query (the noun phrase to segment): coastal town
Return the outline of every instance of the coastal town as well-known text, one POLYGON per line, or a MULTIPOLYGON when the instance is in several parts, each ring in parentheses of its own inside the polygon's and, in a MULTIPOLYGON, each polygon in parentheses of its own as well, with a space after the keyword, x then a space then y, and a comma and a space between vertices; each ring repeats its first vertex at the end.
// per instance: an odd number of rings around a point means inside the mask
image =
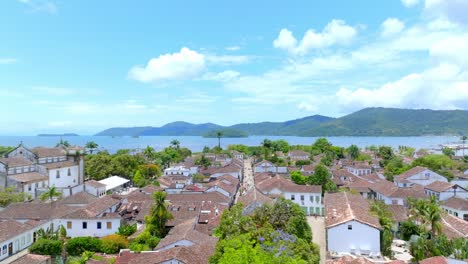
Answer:
MULTIPOLYGON (((264 140, 260 146, 230 145, 225 149, 218 145, 193 153, 177 140, 172 140, 166 148, 157 150, 150 146, 140 150, 122 149, 112 155, 92 141, 83 146, 75 146, 62 139, 55 147, 27 146, 20 141, 16 147, 0 147, 0 263, 112 263, 121 264, 144 263, 417 263, 465 263, 468 258, 468 156, 455 155, 460 152, 446 146, 440 153, 403 146, 396 149, 386 146, 371 146, 360 148, 353 144, 346 148, 332 145, 326 138, 320 138, 308 145, 291 145, 285 140, 264 140)), ((466 138, 458 146, 463 152, 466 138)))

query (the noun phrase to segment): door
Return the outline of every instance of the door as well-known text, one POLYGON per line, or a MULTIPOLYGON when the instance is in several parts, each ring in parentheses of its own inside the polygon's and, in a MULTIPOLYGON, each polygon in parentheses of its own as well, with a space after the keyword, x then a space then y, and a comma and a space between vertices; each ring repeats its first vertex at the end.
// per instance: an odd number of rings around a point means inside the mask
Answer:
POLYGON ((8 246, 8 254, 9 256, 13 255, 13 243, 9 243, 8 246))

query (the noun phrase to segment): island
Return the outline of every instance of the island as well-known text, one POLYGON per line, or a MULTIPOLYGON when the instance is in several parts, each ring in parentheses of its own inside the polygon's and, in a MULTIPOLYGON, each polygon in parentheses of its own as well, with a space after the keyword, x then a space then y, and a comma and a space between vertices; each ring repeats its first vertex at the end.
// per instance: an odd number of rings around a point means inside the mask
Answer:
POLYGON ((74 137, 79 136, 78 134, 74 133, 65 133, 61 134, 40 134, 36 135, 39 137, 74 137))

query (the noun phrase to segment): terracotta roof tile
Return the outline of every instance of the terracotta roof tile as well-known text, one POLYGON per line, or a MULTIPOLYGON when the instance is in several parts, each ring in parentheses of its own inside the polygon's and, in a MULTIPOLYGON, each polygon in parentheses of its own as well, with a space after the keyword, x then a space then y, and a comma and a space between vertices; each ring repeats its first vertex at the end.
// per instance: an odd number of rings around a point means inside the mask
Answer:
POLYGON ((47 181, 48 179, 48 177, 41 174, 37 172, 27 172, 29 173, 24 173, 12 175, 9 175, 8 178, 13 180, 17 182, 24 183, 38 182, 43 181, 47 181))
POLYGON ((368 200, 359 195, 358 194, 354 195, 348 192, 339 192, 337 193, 326 193, 324 199, 325 208, 326 214, 325 222, 326 224, 326 228, 328 228, 345 223, 349 221, 354 220, 378 229, 382 229, 381 228, 378 218, 370 213, 370 208, 368 200))
POLYGON ((321 193, 323 188, 319 185, 298 185, 291 181, 286 179, 279 175, 273 177, 265 180, 255 185, 261 193, 268 193, 274 189, 278 189, 284 192, 310 193, 321 193))
POLYGON ((9 167, 9 168, 18 167, 29 166, 34 164, 33 162, 21 156, 14 156, 16 157, 4 158, 0 158, 0 163, 2 163, 9 167))
POLYGON ((454 187, 455 185, 455 184, 447 182, 437 181, 435 181, 425 186, 424 188, 430 190, 437 192, 443 192, 454 187))
POLYGON ((441 205, 446 206, 452 208, 456 210, 468 211, 468 199, 465 199, 457 196, 453 196, 453 197, 441 202, 441 205))
POLYGON ((50 261, 51 257, 46 255, 38 255, 29 253, 19 258, 12 262, 10 263, 13 264, 39 264, 50 263, 50 261))
POLYGON ((468 237, 468 222, 464 220, 454 216, 447 214, 443 214, 442 219, 442 232, 449 238, 468 237))
POLYGON ((405 172, 397 176, 395 176, 395 180, 396 179, 401 182, 402 182, 408 178, 424 171, 428 169, 425 167, 417 166, 413 168, 412 168, 405 172))
POLYGON ((433 257, 425 259, 420 261, 419 264, 447 264, 449 263, 447 259, 445 257, 441 256, 435 256, 437 257, 433 257))
POLYGON ((62 162, 57 162, 41 164, 40 165, 48 169, 66 168, 69 167, 78 166, 78 163, 71 161, 60 161, 62 162))
POLYGON ((53 157, 55 157, 66 156, 66 152, 63 148, 57 147, 53 148, 41 147, 37 147, 32 149, 32 152, 38 156, 38 158, 53 157))

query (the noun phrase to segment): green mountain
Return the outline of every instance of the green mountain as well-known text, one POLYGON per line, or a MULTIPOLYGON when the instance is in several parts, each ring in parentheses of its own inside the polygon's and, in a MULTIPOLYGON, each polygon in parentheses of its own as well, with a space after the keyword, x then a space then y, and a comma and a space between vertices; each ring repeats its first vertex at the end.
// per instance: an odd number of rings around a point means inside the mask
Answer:
POLYGON ((292 136, 410 136, 433 135, 455 135, 468 134, 468 110, 430 110, 424 109, 418 110, 387 108, 367 108, 339 118, 334 118, 318 115, 311 116, 284 122, 267 122, 238 124, 226 127, 210 123, 200 124, 193 124, 185 122, 173 122, 160 127, 111 128, 96 134, 98 136, 209 136, 217 131, 235 131, 234 135, 246 134, 251 135, 292 136))

